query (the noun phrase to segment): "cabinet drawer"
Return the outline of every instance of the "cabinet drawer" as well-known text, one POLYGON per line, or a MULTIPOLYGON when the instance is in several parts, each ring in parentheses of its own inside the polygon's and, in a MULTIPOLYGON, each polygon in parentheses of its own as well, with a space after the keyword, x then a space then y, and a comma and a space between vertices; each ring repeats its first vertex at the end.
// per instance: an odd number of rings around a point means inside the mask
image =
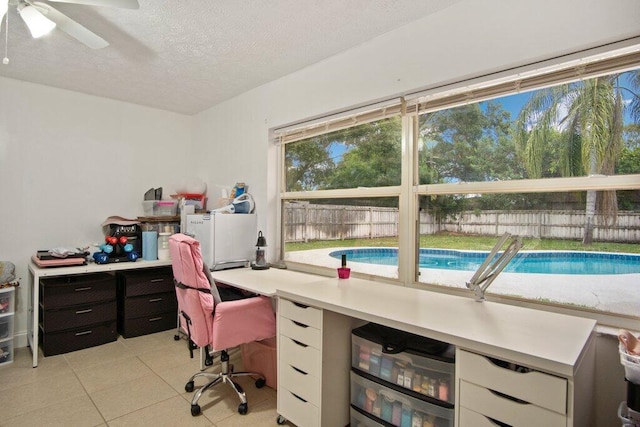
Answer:
POLYGON ((297 341, 315 348, 320 349, 321 337, 321 333, 319 329, 303 324, 285 317, 279 316, 279 327, 280 334, 287 336, 297 341))
POLYGON ((566 426, 566 416, 526 402, 516 401, 504 395, 500 395, 487 389, 465 381, 460 381, 460 400, 459 405, 486 416, 515 427, 537 427, 541 426, 550 427, 559 427, 566 426))
POLYGON ((50 333, 45 334, 41 327, 40 331, 40 342, 45 356, 55 355, 69 352, 100 345, 117 340, 116 323, 115 321, 100 324, 96 324, 80 328, 50 333))
POLYGON ((321 372, 320 367, 320 351, 317 349, 309 346, 305 346, 295 342, 291 338, 281 335, 279 339, 278 357, 281 363, 284 362, 296 367, 311 375, 319 377, 321 372))
POLYGON ((493 421, 488 417, 468 409, 464 407, 461 407, 460 410, 459 427, 500 427, 500 425, 493 421))
POLYGON ((321 329, 322 317, 322 310, 302 304, 280 298, 278 308, 279 314, 287 318, 318 329, 321 329))
POLYGON ((124 304, 124 316, 127 318, 135 318, 144 316, 155 313, 160 313, 170 311, 177 313, 177 301, 175 292, 167 292, 165 293, 126 298, 124 304))
POLYGON ((296 425, 298 426, 311 427, 315 427, 320 425, 319 413, 319 409, 314 405, 281 386, 278 388, 278 410, 279 414, 296 425))
POLYGON ((129 338, 154 333, 177 327, 177 313, 174 309, 170 311, 162 313, 157 313, 135 318, 123 319, 119 318, 118 326, 118 330, 124 338, 129 338))
POLYGON ((90 305, 82 305, 57 309, 45 310, 40 309, 40 317, 41 325, 45 333, 81 327, 93 324, 107 322, 115 320, 117 306, 115 300, 103 303, 97 303, 90 305))
POLYGON ((44 278, 40 280, 40 285, 41 302, 45 309, 52 309, 115 299, 116 293, 115 279, 113 275, 105 273, 77 275, 51 278, 44 278))
POLYGON ((163 268, 146 269, 124 272, 120 272, 121 280, 121 286, 124 286, 123 294, 126 297, 146 295, 167 292, 175 292, 174 287, 172 271, 170 267, 161 267, 163 268))
POLYGON ((286 389, 289 390, 299 396, 316 406, 320 406, 320 382, 318 377, 309 374, 295 367, 288 363, 281 363, 280 368, 280 373, 279 384, 286 389))
POLYGON ((517 372, 497 365, 487 357, 468 352, 463 350, 459 350, 456 357, 456 365, 459 372, 459 377, 465 381, 479 385, 557 412, 561 414, 567 414, 567 380, 537 371, 532 371, 524 373, 517 372))

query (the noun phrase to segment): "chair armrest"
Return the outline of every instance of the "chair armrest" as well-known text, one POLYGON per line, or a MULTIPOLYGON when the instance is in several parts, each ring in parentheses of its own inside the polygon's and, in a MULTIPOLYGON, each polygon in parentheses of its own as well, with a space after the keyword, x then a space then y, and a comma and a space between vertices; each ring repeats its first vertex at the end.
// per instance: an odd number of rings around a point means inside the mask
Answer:
POLYGON ((239 300, 223 302, 216 305, 214 317, 212 346, 216 350, 220 350, 233 347, 246 343, 270 338, 276 335, 276 322, 274 312, 270 298, 261 296, 239 300))

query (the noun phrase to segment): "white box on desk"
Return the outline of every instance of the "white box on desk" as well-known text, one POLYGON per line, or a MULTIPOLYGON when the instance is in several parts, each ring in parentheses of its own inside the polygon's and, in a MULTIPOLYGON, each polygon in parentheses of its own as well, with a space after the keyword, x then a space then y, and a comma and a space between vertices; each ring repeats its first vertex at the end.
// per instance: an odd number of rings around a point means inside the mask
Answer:
POLYGON ((228 268, 241 267, 253 260, 255 252, 255 246, 257 239, 257 218, 256 214, 207 213, 209 214, 199 214, 187 215, 186 222, 186 234, 193 235, 195 239, 199 241, 201 245, 203 260, 211 270, 218 270, 228 268))

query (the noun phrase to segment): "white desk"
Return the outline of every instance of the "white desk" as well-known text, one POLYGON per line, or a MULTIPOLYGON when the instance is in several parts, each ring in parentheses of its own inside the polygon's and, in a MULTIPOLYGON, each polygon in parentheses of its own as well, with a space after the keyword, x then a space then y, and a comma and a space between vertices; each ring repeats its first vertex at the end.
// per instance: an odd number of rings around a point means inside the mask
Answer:
POLYGON ((526 366, 567 380, 567 426, 588 425, 588 414, 589 408, 592 392, 595 321, 587 319, 489 302, 478 303, 473 299, 390 285, 354 278, 343 280, 281 270, 254 271, 249 269, 213 273, 214 278, 230 285, 260 293, 282 298, 353 318, 377 323, 453 344, 460 349, 526 366))
POLYGON ((29 303, 29 312, 27 337, 29 346, 31 349, 33 358, 32 367, 38 367, 39 345, 39 311, 38 307, 39 295, 39 282, 42 277, 54 277, 83 274, 91 273, 117 271, 146 268, 165 266, 170 266, 172 261, 147 261, 139 259, 137 262, 125 262, 102 264, 90 263, 86 265, 78 266, 41 268, 30 262, 28 266, 29 273, 28 284, 29 295, 28 299, 29 303))

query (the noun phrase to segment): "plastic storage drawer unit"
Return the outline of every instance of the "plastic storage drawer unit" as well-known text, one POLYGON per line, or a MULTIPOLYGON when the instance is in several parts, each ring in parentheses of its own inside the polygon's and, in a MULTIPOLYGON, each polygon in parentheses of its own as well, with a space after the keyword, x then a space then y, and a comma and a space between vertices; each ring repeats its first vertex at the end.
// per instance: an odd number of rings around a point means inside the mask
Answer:
POLYGON ((401 427, 411 427, 416 424, 425 427, 453 427, 454 413, 454 408, 447 408, 418 399, 362 377, 351 371, 351 405, 380 420, 380 425, 390 425, 401 427))
POLYGON ((454 404, 454 397, 455 359, 452 355, 453 347, 448 344, 383 326, 370 323, 354 330, 352 337, 352 367, 377 378, 439 401, 454 404))

